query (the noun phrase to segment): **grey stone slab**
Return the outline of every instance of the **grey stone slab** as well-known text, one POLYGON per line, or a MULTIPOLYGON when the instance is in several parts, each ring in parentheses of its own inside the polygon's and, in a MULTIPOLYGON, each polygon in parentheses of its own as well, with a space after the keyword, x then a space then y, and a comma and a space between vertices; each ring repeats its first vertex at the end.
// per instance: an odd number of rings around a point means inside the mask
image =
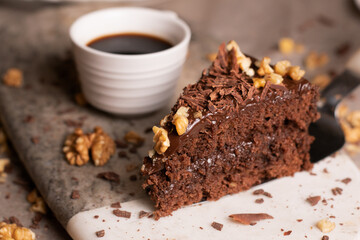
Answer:
MULTIPOLYGON (((76 74, 70 51, 68 28, 78 16, 91 11, 107 7, 125 5, 119 3, 65 4, 42 4, 0 2, 0 74, 10 67, 17 67, 24 70, 25 84, 20 90, 0 85, 0 109, 2 122, 17 152, 34 182, 61 224, 65 226, 68 220, 77 212, 102 206, 118 201, 127 201, 144 195, 140 181, 133 182, 128 180, 130 174, 125 169, 127 164, 141 164, 142 158, 152 146, 151 134, 145 134, 143 130, 157 123, 168 111, 169 107, 149 115, 131 119, 107 114, 90 107, 78 107, 74 101, 74 94, 79 90, 76 81, 76 74), (106 166, 99 168, 95 167, 90 163, 82 167, 75 167, 67 164, 61 151, 64 138, 74 129, 63 123, 67 120, 78 121, 84 118, 83 130, 89 131, 96 125, 101 125, 113 138, 121 138, 129 130, 134 130, 146 137, 146 142, 137 154, 129 154, 131 159, 127 160, 114 156, 106 166), (110 170, 118 173, 121 177, 121 184, 116 186, 95 177, 97 173, 110 170), (76 200, 69 199, 73 189, 80 190, 81 199, 76 200), (28 115, 34 116, 35 121, 31 123, 24 123, 24 118, 28 115), (31 142, 31 137, 39 137, 39 143, 35 144, 31 142), (79 180, 78 184, 71 180, 72 176, 79 180)), ((276 43, 280 37, 289 36, 304 44, 308 50, 324 51, 330 54, 331 62, 327 67, 318 70, 322 72, 330 70, 341 72, 347 59, 353 50, 359 48, 360 27, 360 15, 349 2, 333 0, 313 1, 290 1, 282 0, 268 1, 203 0, 195 1, 187 0, 177 1, 163 1, 145 2, 138 5, 171 10, 175 11, 189 23, 193 34, 188 58, 177 88, 178 93, 187 84, 197 80, 201 72, 209 63, 205 56, 209 53, 217 50, 217 45, 224 41, 235 39, 244 51, 258 57, 268 55, 276 61, 284 57, 275 50, 276 43), (348 41, 351 45, 350 53, 342 57, 337 57, 334 53, 334 48, 348 41), (330 27, 317 20, 320 14, 329 18, 334 22, 330 27), (306 26, 302 31, 300 26, 306 26)), ((303 54, 286 56, 297 64, 302 64, 303 54)), ((309 78, 318 72, 314 71, 307 74, 309 78)))

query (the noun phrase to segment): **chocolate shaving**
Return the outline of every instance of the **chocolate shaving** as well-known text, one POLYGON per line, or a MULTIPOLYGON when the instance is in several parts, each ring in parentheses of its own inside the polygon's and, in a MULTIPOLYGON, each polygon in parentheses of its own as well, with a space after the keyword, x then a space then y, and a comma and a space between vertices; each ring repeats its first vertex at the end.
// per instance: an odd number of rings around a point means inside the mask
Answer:
POLYGON ((311 206, 314 206, 318 204, 318 203, 321 199, 321 197, 319 196, 312 196, 314 197, 309 197, 305 200, 310 203, 311 206))
POLYGON ((126 218, 130 218, 131 216, 131 212, 123 211, 118 209, 114 209, 116 210, 113 210, 113 214, 118 217, 126 218))
POLYGON ((97 178, 101 178, 107 180, 111 182, 119 183, 120 182, 120 178, 119 175, 114 172, 108 171, 110 172, 104 172, 97 174, 97 178))
POLYGON ((101 230, 99 231, 98 232, 97 230, 96 235, 98 238, 106 236, 105 235, 105 230, 101 230))
POLYGON ((233 219, 233 220, 245 225, 253 225, 257 222, 261 220, 269 219, 273 219, 274 218, 270 215, 265 213, 256 213, 254 214, 233 214, 229 216, 229 217, 233 219))
POLYGON ((217 222, 213 222, 211 225, 213 228, 219 231, 221 231, 223 227, 223 224, 221 224, 217 222))
POLYGON ((340 57, 346 55, 349 51, 351 47, 350 43, 348 42, 346 42, 342 44, 336 48, 335 53, 340 57))
POLYGON ((264 200, 263 198, 258 198, 260 199, 256 199, 255 201, 256 202, 254 203, 261 204, 265 201, 264 200))
POLYGON ((121 206, 120 202, 116 202, 114 203, 113 203, 109 206, 112 208, 121 208, 121 206))
POLYGON ((334 196, 335 195, 336 196, 337 195, 341 195, 343 190, 344 189, 342 189, 338 187, 332 189, 331 190, 334 196))
POLYGON ((151 213, 141 210, 139 213, 139 217, 140 219, 144 217, 149 216, 151 213))
POLYGON ((353 180, 350 178, 346 178, 340 181, 343 182, 345 184, 347 184, 353 180))

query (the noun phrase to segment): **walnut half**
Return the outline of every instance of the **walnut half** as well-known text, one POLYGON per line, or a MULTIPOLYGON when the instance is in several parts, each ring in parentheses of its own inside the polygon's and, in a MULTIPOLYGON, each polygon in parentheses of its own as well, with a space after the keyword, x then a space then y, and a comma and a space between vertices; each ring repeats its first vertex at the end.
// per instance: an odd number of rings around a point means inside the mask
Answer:
POLYGON ((73 134, 70 135, 66 138, 65 143, 63 149, 64 154, 65 152, 65 156, 68 161, 70 165, 76 165, 81 166, 85 164, 89 161, 90 157, 89 156, 89 149, 91 145, 91 143, 88 137, 88 136, 83 133, 82 129, 78 128, 76 128, 73 134))
POLYGON ((170 142, 168 136, 168 132, 163 128, 161 128, 154 126, 152 130, 153 130, 154 134, 153 141, 155 143, 154 150, 159 154, 163 154, 170 146, 170 142))
POLYGON ((94 162, 95 166, 102 166, 107 163, 110 158, 115 152, 115 143, 111 137, 105 133, 104 133, 102 128, 100 127, 95 127, 94 132, 90 138, 90 139, 94 139, 92 140, 91 151, 91 155, 94 162))
POLYGON ((0 222, 0 239, 3 240, 35 240, 35 234, 29 229, 28 228, 20 227, 15 224, 8 224, 4 222, 0 222))
POLYGON ((188 112, 189 108, 187 107, 183 107, 183 106, 179 108, 176 113, 173 117, 173 119, 172 123, 175 125, 178 135, 181 135, 185 133, 187 129, 188 125, 188 116, 189 116, 188 112))

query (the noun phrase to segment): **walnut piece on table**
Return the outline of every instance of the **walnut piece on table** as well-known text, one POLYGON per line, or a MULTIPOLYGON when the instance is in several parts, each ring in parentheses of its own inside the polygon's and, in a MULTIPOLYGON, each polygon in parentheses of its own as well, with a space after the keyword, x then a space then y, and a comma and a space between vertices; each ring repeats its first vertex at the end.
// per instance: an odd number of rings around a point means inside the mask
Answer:
POLYGON ((30 207, 30 211, 37 212, 45 215, 47 212, 47 208, 45 202, 42 197, 41 197, 36 189, 33 189, 27 196, 27 201, 33 205, 30 207))
POLYGON ((23 75, 22 71, 16 68, 11 68, 7 70, 3 77, 3 81, 5 85, 12 87, 16 87, 18 88, 22 86, 23 82, 23 75))
POLYGON ((33 232, 29 229, 24 227, 20 227, 15 224, 8 224, 4 222, 0 222, 0 239, 3 240, 36 240, 35 233, 33 232))
POLYGON ((65 156, 70 165, 76 165, 81 166, 87 163, 90 160, 89 151, 91 144, 89 137, 83 133, 82 129, 78 128, 76 128, 73 134, 71 134, 66 138, 65 143, 63 149, 64 154, 65 152, 65 156))
POLYGON ((108 161, 115 152, 115 143, 111 137, 105 133, 104 133, 102 128, 100 127, 95 127, 94 132, 94 133, 90 135, 91 143, 92 141, 91 148, 91 156, 96 167, 97 166, 102 166, 108 162, 108 161))

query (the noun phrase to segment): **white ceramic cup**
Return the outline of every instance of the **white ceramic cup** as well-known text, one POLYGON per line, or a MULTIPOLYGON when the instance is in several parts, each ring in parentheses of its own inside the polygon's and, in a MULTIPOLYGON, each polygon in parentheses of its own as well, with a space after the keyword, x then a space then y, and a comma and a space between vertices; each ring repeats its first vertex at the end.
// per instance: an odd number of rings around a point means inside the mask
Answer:
POLYGON ((127 115, 145 114, 156 110, 166 105, 173 94, 185 60, 191 35, 190 29, 186 23, 177 16, 174 12, 132 7, 124 7, 120 8, 110 8, 89 13, 77 19, 70 28, 70 35, 73 45, 73 50, 83 92, 89 103, 104 111, 116 114, 127 115), (99 37, 120 33, 142 33, 157 36, 170 42, 173 46, 168 49, 154 53, 134 55, 114 54, 96 50, 87 46, 89 42, 99 37))

